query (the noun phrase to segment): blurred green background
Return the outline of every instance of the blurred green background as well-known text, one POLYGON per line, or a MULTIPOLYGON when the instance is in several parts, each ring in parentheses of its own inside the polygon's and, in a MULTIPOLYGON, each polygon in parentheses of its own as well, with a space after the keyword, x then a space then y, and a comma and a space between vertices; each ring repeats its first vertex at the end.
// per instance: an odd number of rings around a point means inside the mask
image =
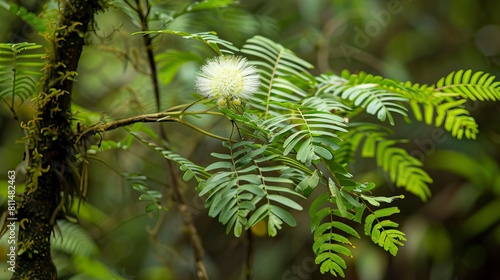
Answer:
MULTIPOLYGON (((242 0, 240 4, 227 8, 187 14, 178 18, 167 28, 191 32, 216 31, 220 37, 241 47, 245 39, 257 34, 273 39, 315 65, 314 74, 345 69, 352 72, 363 71, 405 81, 432 83, 451 72, 462 69, 487 72, 500 76, 500 2, 495 0, 469 1, 382 1, 284 0, 280 1, 242 0)), ((411 195, 395 204, 403 210, 396 218, 409 240, 395 258, 368 240, 357 241, 354 259, 348 261, 347 279, 375 280, 380 279, 500 279, 500 115, 500 104, 471 102, 467 106, 479 124, 480 132, 477 141, 457 140, 448 135, 435 138, 443 132, 438 128, 405 123, 401 120, 395 129, 398 136, 414 139, 405 148, 422 161, 435 181, 431 187, 434 196, 426 203, 411 195)), ((86 258, 71 258, 63 245, 53 250, 61 279, 97 279, 77 274, 102 270, 125 279, 196 279, 192 249, 177 208, 171 200, 165 199, 166 211, 157 235, 149 235, 156 218, 144 214, 145 203, 138 200, 139 194, 118 173, 125 172, 142 174, 148 177, 147 187, 163 192, 167 199, 171 191, 160 183, 167 179, 162 158, 135 142, 128 151, 118 149, 101 153, 94 159, 90 159, 88 200, 80 206, 79 228, 61 225, 70 234, 92 237, 79 245, 90 247, 86 258)), ((144 73, 148 71, 140 36, 131 36, 138 28, 116 0, 117 6, 96 17, 96 34, 89 34, 80 64, 74 98, 76 111, 97 111, 90 123, 156 111, 150 81, 144 73)), ((260 235, 255 238, 255 279, 331 279, 330 275, 321 275, 313 260, 308 214, 304 212, 295 214, 299 224, 297 228, 284 228, 276 239, 260 235)), ((242 272, 246 254, 245 240, 226 235, 224 226, 207 216, 202 199, 197 197, 193 184, 187 183, 183 189, 206 250, 205 260, 211 279, 243 279, 242 272)), ((193 101, 193 78, 204 58, 213 55, 196 43, 165 35, 155 38, 155 53, 176 56, 195 54, 189 63, 163 66, 162 57, 158 57, 162 71, 162 109, 193 101)), ((220 144, 179 125, 164 124, 174 151, 199 163, 209 163, 211 159, 207 152, 219 149, 220 144)), ((3 103, 0 112, 0 174, 5 174, 22 162, 24 146, 16 143, 24 134, 3 103)), ((27 23, 1 7, 0 42, 46 42, 27 23)), ((359 181, 372 180, 379 184, 378 193, 397 195, 405 191, 390 184, 372 162, 359 161, 351 167, 359 181)), ((165 28, 161 21, 163 16, 186 5, 186 1, 153 1, 157 5, 152 14, 159 20, 151 22, 151 29, 165 28)), ((204 118, 194 121, 213 131, 225 132, 231 125, 218 119, 204 118)), ((22 122, 31 119, 33 111, 28 102, 17 108, 22 122)), ((41 1, 16 1, 35 13, 42 9, 41 1)), ((120 139, 126 135, 124 130, 104 134, 104 139, 120 139)), ((3 175, 0 202, 5 203, 6 181, 3 175)), ((5 244, 0 246, 1 271, 6 250, 5 244)), ((18 192, 22 189, 23 175, 18 173, 18 192)))

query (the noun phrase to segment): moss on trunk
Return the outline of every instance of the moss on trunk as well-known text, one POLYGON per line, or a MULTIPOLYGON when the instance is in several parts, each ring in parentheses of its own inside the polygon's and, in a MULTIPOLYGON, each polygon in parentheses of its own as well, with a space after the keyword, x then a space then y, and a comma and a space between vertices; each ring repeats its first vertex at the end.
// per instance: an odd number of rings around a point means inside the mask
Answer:
POLYGON ((81 195, 78 177, 77 147, 74 141, 74 133, 72 129, 71 98, 73 83, 82 49, 85 43, 85 34, 92 27, 94 14, 104 9, 105 5, 104 0, 71 0, 69 1, 60 1, 60 16, 51 32, 46 36, 50 43, 51 47, 47 54, 47 62, 42 82, 43 88, 38 97, 39 112, 35 118, 23 126, 29 132, 25 140, 29 148, 30 166, 27 187, 18 209, 18 217, 20 221, 18 241, 18 254, 15 273, 12 279, 56 279, 56 270, 51 258, 50 245, 50 237, 54 227, 56 218, 62 216, 71 203, 70 197, 81 195))

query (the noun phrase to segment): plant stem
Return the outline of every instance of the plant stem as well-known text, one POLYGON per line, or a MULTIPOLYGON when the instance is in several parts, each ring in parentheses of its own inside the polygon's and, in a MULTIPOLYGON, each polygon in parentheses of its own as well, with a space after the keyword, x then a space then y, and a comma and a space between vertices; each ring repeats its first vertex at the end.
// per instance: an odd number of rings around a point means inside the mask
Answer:
MULTIPOLYGON (((176 176, 176 173, 171 161, 167 160, 168 167, 172 184, 173 194, 184 222, 188 230, 195 256, 198 278, 201 280, 209 280, 202 257, 204 253, 203 247, 199 237, 191 215, 191 213, 185 201, 176 176)), ((160 90, 156 63, 154 57, 152 39, 150 34, 143 34, 143 41, 146 51, 151 72, 150 76, 152 81, 157 107, 157 111, 160 111, 161 106, 160 99, 160 90)), ((139 16, 141 23, 142 31, 149 31, 148 18, 151 8, 148 0, 146 0, 146 11, 144 11, 141 4, 141 0, 136 0, 136 10, 139 16)), ((172 119, 175 121, 181 123, 209 136, 217 138, 221 138, 220 137, 195 126, 180 119, 172 119)), ((160 134, 162 139, 168 144, 168 138, 162 126, 160 124, 160 134)), ((166 117, 166 120, 169 120, 168 115, 157 121, 161 121, 166 117)), ((180 114, 184 114, 184 109, 180 114)), ((156 230, 159 230, 159 225, 156 230)))

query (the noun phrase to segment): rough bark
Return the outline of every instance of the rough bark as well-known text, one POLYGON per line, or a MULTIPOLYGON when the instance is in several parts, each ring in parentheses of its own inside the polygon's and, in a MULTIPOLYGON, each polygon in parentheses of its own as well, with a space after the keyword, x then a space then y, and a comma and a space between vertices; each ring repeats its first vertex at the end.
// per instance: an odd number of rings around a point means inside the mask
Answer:
POLYGON ((78 163, 76 157, 75 139, 71 123, 71 94, 73 86, 73 78, 76 74, 78 63, 85 41, 85 33, 92 27, 94 14, 104 9, 104 0, 70 0, 59 2, 59 17, 54 25, 51 33, 46 35, 51 45, 47 54, 47 63, 42 84, 42 91, 38 97, 38 114, 34 119, 23 126, 28 131, 28 135, 25 139, 29 149, 29 171, 27 187, 18 208, 18 218, 20 222, 18 240, 18 255, 16 263, 16 269, 12 279, 56 279, 57 275, 56 270, 51 258, 50 245, 50 237, 53 232, 56 218, 61 216, 68 207, 70 202, 70 198, 80 193, 78 177, 78 163))

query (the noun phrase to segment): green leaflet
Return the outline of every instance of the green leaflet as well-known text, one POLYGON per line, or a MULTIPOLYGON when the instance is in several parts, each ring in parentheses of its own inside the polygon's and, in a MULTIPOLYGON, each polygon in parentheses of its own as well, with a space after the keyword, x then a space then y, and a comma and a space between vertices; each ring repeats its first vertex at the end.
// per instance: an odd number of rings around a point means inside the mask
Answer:
POLYGON ((337 185, 330 179, 328 185, 330 189, 331 194, 335 199, 338 209, 340 212, 342 217, 347 217, 347 211, 346 207, 344 203, 344 200, 340 193, 340 191, 337 185))
MULTIPOLYGON (((341 277, 345 277, 345 275, 342 268, 335 260, 337 260, 337 255, 333 254, 328 254, 328 256, 327 257, 331 255, 335 257, 326 258, 326 260, 321 264, 320 268, 320 272, 324 274, 325 273, 329 272, 330 273, 334 276, 340 275, 341 277)), ((319 259, 318 262, 320 262, 319 259)))

